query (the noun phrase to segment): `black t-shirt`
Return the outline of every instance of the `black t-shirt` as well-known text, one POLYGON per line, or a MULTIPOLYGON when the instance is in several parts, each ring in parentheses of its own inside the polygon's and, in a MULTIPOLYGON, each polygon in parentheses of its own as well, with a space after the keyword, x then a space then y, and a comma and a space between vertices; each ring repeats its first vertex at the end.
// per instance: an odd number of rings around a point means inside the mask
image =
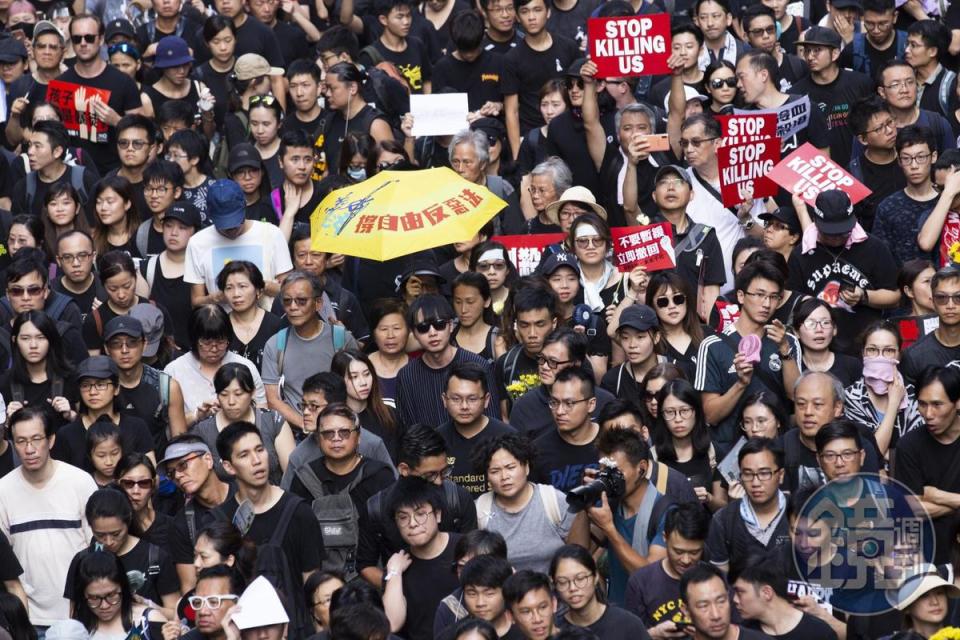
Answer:
POLYGON ((509 350, 498 358, 494 364, 494 378, 500 392, 500 397, 508 399, 513 398, 506 388, 520 380, 520 376, 530 374, 536 375, 539 380, 539 371, 537 361, 537 356, 529 356, 522 347, 518 346, 509 350))
POLYGON ((215 99, 214 114, 218 129, 222 130, 225 120, 230 93, 228 79, 232 71, 222 72, 215 70, 208 61, 198 66, 194 69, 193 76, 205 84, 209 89, 215 99))
MULTIPOLYGON (((0 478, 6 475, 18 466, 14 464, 13 450, 13 446, 8 440, 5 451, 0 456, 0 478)), ((0 568, 2 568, 2 556, 0 556, 0 568)), ((2 545, 0 545, 0 552, 2 552, 2 545)), ((0 580, 7 579, 5 578, 0 578, 0 580)))
POLYGON ((485 473, 478 472, 473 466, 472 457, 472 452, 481 447, 487 441, 508 433, 516 433, 515 429, 509 425, 494 418, 488 418, 488 423, 478 434, 468 440, 456 428, 451 420, 441 425, 437 431, 445 441, 446 447, 447 461, 452 467, 452 480, 466 489, 475 497, 488 490, 485 473))
POLYGON ((242 25, 237 29, 235 57, 239 58, 246 53, 255 53, 264 57, 271 66, 281 68, 285 66, 282 52, 273 31, 261 22, 249 14, 242 25))
POLYGON ((154 520, 150 527, 145 531, 141 537, 143 540, 151 542, 162 548, 167 548, 167 544, 169 539, 169 533, 172 526, 173 516, 156 510, 154 520))
MULTIPOLYGON (((24 399, 24 404, 36 406, 49 406, 48 400, 53 398, 51 381, 36 383, 28 381, 19 383, 24 399)), ((11 387, 13 383, 13 370, 8 370, 0 374, 0 393, 7 403, 15 399, 11 387)), ((62 395, 67 398, 72 406, 76 406, 80 399, 78 385, 68 383, 71 381, 64 381, 62 395)), ((55 414, 55 428, 58 429, 67 423, 60 414, 55 414)))
MULTIPOLYGON (((799 428, 792 427, 783 435, 784 463, 785 473, 782 487, 784 491, 790 492, 795 491, 808 487, 814 487, 824 485, 825 477, 820 467, 816 452, 807 448, 800 438, 799 428)), ((880 469, 880 456, 873 431, 865 425, 860 423, 854 423, 858 430, 865 456, 862 472, 867 473, 878 473, 880 469)))
MULTIPOLYGON (((696 248, 690 247, 691 250, 683 251, 677 258, 676 272, 688 282, 692 291, 696 291, 701 281, 700 275, 703 271, 702 284, 707 285, 723 285, 726 281, 726 275, 722 250, 715 229, 710 229, 696 248)), ((676 226, 671 224, 674 246, 684 240, 696 224, 687 215, 687 228, 682 234, 678 232, 676 226)), ((666 222, 666 218, 659 214, 651 217, 650 223, 666 222)))
MULTIPOLYGON (((836 632, 825 622, 804 612, 796 627, 784 634, 769 636, 763 636, 778 640, 809 640, 815 638, 819 640, 837 640, 836 632)), ((762 631, 760 624, 755 621, 744 621, 744 627, 756 631, 762 631)))
MULTIPOLYGON (((573 175, 573 184, 585 187, 593 193, 598 193, 599 187, 599 173, 589 153, 583 153, 587 146, 586 134, 582 118, 577 110, 568 109, 553 119, 548 126, 547 131, 545 150, 547 156, 558 156, 568 165, 573 175)), ((522 144, 521 149, 526 146, 522 144)))
MULTIPOLYGON (((842 68, 834 81, 823 85, 815 83, 810 76, 796 83, 792 88, 794 92, 809 95, 812 108, 817 107, 826 118, 830 141, 831 160, 841 166, 847 166, 851 156, 853 132, 847 122, 853 103, 874 93, 874 82, 865 75, 842 68)), ((814 124, 811 119, 809 128, 814 124)))
POLYGON ((277 215, 276 211, 270 202, 261 199, 252 204, 248 204, 245 209, 245 219, 269 223, 272 224, 278 224, 277 215))
POLYGON ((903 352, 899 368, 906 382, 913 383, 917 382, 924 370, 930 367, 942 367, 953 361, 960 359, 960 347, 946 347, 937 338, 935 333, 930 333, 920 338, 903 352))
MULTIPOLYGON (((81 77, 73 67, 60 76, 59 80, 86 86, 109 90, 110 94, 108 104, 115 112, 122 115, 129 111, 141 108, 142 104, 139 90, 135 82, 129 76, 107 64, 104 69, 98 76, 91 78, 81 77)), ((80 139, 80 145, 84 152, 90 155, 103 173, 115 168, 120 164, 115 144, 115 128, 109 127, 105 132, 98 134, 96 142, 80 139)))
POLYGON ((282 324, 280 318, 270 312, 265 312, 258 331, 248 343, 244 344, 234 335, 228 347, 228 349, 250 360, 259 371, 261 365, 263 350, 267 341, 278 332, 282 324))
MULTIPOLYGON (((169 311, 169 318, 172 323, 172 328, 165 327, 165 333, 172 333, 177 346, 182 350, 188 350, 191 343, 189 336, 189 323, 193 309, 190 298, 192 285, 185 282, 182 275, 175 278, 168 278, 164 273, 163 260, 156 257, 156 267, 150 292, 150 299, 156 302, 163 308, 169 311)), ((145 278, 148 272, 149 260, 143 260, 140 264, 141 273, 145 278)))
MULTIPOLYGON (((605 640, 648 640, 650 637, 641 619, 632 613, 613 605, 606 605, 606 609, 598 621, 584 628, 595 634, 597 638, 605 640)), ((561 616, 559 625, 563 628, 577 628, 571 623, 561 616)))
POLYGON ((862 377, 863 364, 861 358, 842 353, 834 353, 834 362, 828 372, 834 375, 846 388, 862 377))
POLYGON ((349 132, 363 133, 369 135, 372 124, 377 119, 385 119, 380 112, 368 104, 347 122, 339 111, 332 113, 324 122, 324 127, 321 134, 323 151, 328 171, 335 173, 338 166, 340 151, 344 137, 349 132))
MULTIPOLYGON (((548 391, 545 386, 541 385, 528 391, 514 402, 509 415, 509 421, 512 426, 529 439, 533 440, 556 428, 554 419, 548 405, 549 398, 548 391)), ((607 404, 615 399, 613 395, 603 387, 595 387, 595 394, 597 402, 593 415, 594 421, 607 404)), ((590 365, 585 364, 585 369, 591 376, 590 365)))
POLYGON ((561 76, 574 60, 581 56, 575 41, 553 34, 551 47, 543 51, 535 51, 524 40, 506 54, 504 61, 504 73, 501 87, 504 95, 518 95, 520 132, 524 136, 529 130, 543 125, 544 121, 539 109, 539 91, 545 82, 553 78, 561 76))
POLYGON ((883 165, 873 163, 864 155, 860 160, 862 175, 862 182, 873 191, 869 196, 856 205, 856 214, 860 223, 868 232, 872 230, 877 205, 888 196, 906 186, 905 176, 896 159, 883 165))
MULTIPOLYGON (((71 166, 66 166, 64 173, 50 184, 40 178, 39 174, 36 175, 36 192, 31 202, 27 200, 27 181, 26 177, 19 180, 13 185, 13 189, 10 193, 11 201, 11 210, 13 214, 25 213, 40 216, 44 209, 44 202, 46 195, 53 186, 62 184, 71 185, 71 172, 75 170, 71 166)), ((83 176, 82 180, 86 194, 86 201, 81 204, 89 203, 94 196, 94 189, 98 179, 97 175, 83 167, 83 176)))
MULTIPOLYGON (((827 119, 823 112, 817 108, 811 96, 811 106, 808 126, 789 137, 781 140, 781 157, 785 157, 804 144, 808 142, 818 149, 831 147, 831 140, 827 123, 827 119)), ((779 106, 802 99, 803 95, 795 85, 783 104, 779 106)), ((788 196, 785 204, 791 204, 788 196)), ((809 82, 809 77, 805 80, 809 82)))
MULTIPOLYGON (((365 506, 368 499, 375 494, 391 485, 395 480, 393 472, 386 464, 380 461, 368 458, 348 473, 341 476, 330 471, 323 462, 322 457, 307 463, 322 484, 327 495, 333 495, 343 492, 356 478, 362 469, 363 477, 360 481, 350 492, 350 496, 359 513, 365 506)), ((298 475, 294 475, 289 492, 300 497, 310 504, 315 498, 305 486, 298 475)))
POLYGON ((128 388, 121 385, 118 398, 122 415, 128 415, 136 417, 143 421, 147 426, 152 437, 154 450, 160 453, 166 440, 165 428, 166 423, 160 412, 161 399, 159 390, 142 375, 139 384, 133 388, 128 388))
POLYGON ((440 59, 433 68, 433 88, 435 92, 443 88, 449 88, 468 94, 468 108, 472 111, 478 110, 487 102, 503 102, 503 97, 500 84, 503 73, 503 57, 498 53, 491 51, 484 51, 472 62, 461 61, 451 53, 440 59))
MULTIPOLYGON (((897 40, 900 36, 896 33, 894 38, 886 49, 879 50, 874 47, 869 39, 859 34, 853 37, 863 37, 864 52, 869 64, 869 70, 875 73, 888 61, 897 57, 897 40)), ((854 47, 852 44, 844 47, 841 52, 838 63, 841 68, 846 68, 862 72, 867 73, 867 69, 857 68, 854 65, 854 47)), ((897 24, 897 31, 906 31, 902 24, 897 24)))
POLYGON ((272 30, 279 45, 284 62, 285 67, 294 61, 300 59, 310 59, 311 48, 304 31, 298 24, 282 20, 278 20, 272 30))
POLYGON ((869 236, 866 240, 854 244, 848 249, 827 248, 818 242, 813 252, 806 255, 794 250, 788 262, 789 272, 787 288, 813 296, 826 301, 834 307, 838 332, 833 344, 837 350, 853 355, 859 353, 855 343, 863 327, 881 318, 882 311, 861 303, 852 312, 839 297, 840 286, 845 283, 854 283, 863 290, 885 289, 896 290, 897 266, 886 244, 874 237, 869 236))
MULTIPOLYGON (((194 561, 194 543, 191 539, 190 534, 191 527, 187 525, 187 506, 192 506, 193 520, 192 530, 198 532, 209 523, 223 518, 195 500, 188 504, 183 506, 174 516, 168 532, 169 550, 176 564, 187 564, 192 565, 194 561)), ((231 511, 235 510, 237 502, 234 498, 236 491, 236 484, 232 482, 228 484, 228 495, 224 503, 232 503, 231 511)), ((319 535, 316 540, 320 540, 319 535)))
MULTIPOLYGON (((83 323, 82 333, 87 349, 91 350, 102 349, 103 345, 102 328, 106 327, 107 323, 118 315, 105 300, 98 308, 95 313, 88 314, 83 323), (101 322, 99 332, 96 320, 96 316, 100 317, 101 322)), ((153 303, 160 309, 164 316, 164 336, 173 335, 174 324, 169 312, 161 304, 153 303)), ((137 303, 151 303, 150 299, 138 296, 137 303)))
MULTIPOLYGON (((379 38, 371 44, 379 52, 383 59, 394 64, 399 72, 406 80, 411 92, 418 94, 423 93, 423 82, 432 82, 432 66, 426 45, 418 37, 408 36, 406 40, 406 48, 399 52, 388 49, 379 38)), ((361 53, 358 61, 368 67, 373 67, 372 61, 366 53, 361 53)))
POLYGON ((96 276, 89 287, 83 293, 77 294, 65 288, 62 283, 62 279, 59 277, 54 279, 50 283, 51 289, 68 296, 74 301, 81 311, 81 323, 90 312, 94 300, 97 296, 99 287, 96 276))
POLYGON ((460 534, 450 533, 447 545, 437 557, 427 560, 413 556, 411 564, 403 574, 403 593, 407 602, 406 621, 399 635, 408 640, 433 640, 433 623, 436 610, 442 599, 459 586, 456 574, 449 569, 455 560, 454 551, 460 534))
MULTIPOLYGON (((162 596, 178 593, 180 586, 174 563, 168 553, 157 545, 141 538, 133 548, 119 558, 124 569, 129 576, 133 572, 141 572, 145 577, 145 582, 135 593, 159 604, 162 596), (154 556, 151 563, 151 546, 155 547, 152 551, 154 556)), ((68 570, 63 593, 64 598, 72 599, 74 593, 74 584, 80 559, 90 550, 82 550, 75 555, 68 570)))
POLYGON ((601 3, 596 0, 578 0, 570 10, 562 10, 551 2, 547 27, 552 35, 559 35, 572 40, 581 48, 585 47, 587 39, 586 28, 587 20, 601 3))
POLYGON ((17 579, 24 572, 21 565, 14 552, 6 536, 0 533, 0 580, 5 581, 17 579))
POLYGON ((534 444, 537 454, 537 461, 531 475, 531 481, 543 484, 550 484, 562 491, 566 492, 582 484, 584 471, 589 468, 596 468, 600 457, 594 442, 584 445, 574 445, 562 440, 558 430, 554 429, 535 439, 534 444))
POLYGON ((740 572, 752 557, 764 556, 785 546, 790 547, 789 522, 785 513, 777 522, 766 544, 760 541, 749 532, 740 514, 741 500, 733 500, 727 505, 713 514, 706 545, 711 560, 719 564, 728 563, 731 574, 736 575, 740 572))
MULTIPOLYGON (((80 418, 75 421, 67 424, 58 430, 57 435, 51 454, 53 458, 92 472, 93 468, 88 458, 86 445, 87 429, 80 418)), ((154 450, 154 442, 147 424, 136 416, 120 413, 119 428, 121 436, 121 448, 125 454, 132 453, 146 454, 154 450)))
POLYGON ((632 573, 627 582, 625 598, 625 609, 639 617, 647 628, 656 626, 668 620, 681 621, 685 618, 681 608, 682 599, 679 587, 680 581, 670 576, 662 567, 665 560, 640 568, 632 573))

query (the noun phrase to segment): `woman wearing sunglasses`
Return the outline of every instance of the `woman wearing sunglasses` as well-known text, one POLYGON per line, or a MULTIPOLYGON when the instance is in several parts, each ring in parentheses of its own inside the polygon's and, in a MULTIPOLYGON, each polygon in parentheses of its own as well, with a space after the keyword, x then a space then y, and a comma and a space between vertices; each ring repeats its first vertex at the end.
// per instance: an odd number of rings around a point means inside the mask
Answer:
POLYGON ((498 242, 487 241, 478 245, 473 249, 470 260, 470 270, 481 274, 487 279, 489 285, 493 312, 498 316, 502 315, 509 294, 519 279, 519 273, 510 259, 508 252, 505 246, 498 242))
POLYGON ((703 328, 697 315, 689 283, 673 270, 656 272, 651 276, 646 292, 646 305, 654 309, 660 323, 663 340, 664 354, 679 366, 688 380, 693 380, 696 370, 696 354, 704 335, 703 328))
POLYGON ((624 281, 621 274, 608 258, 612 245, 610 230, 606 222, 593 212, 589 212, 574 220, 568 234, 567 243, 575 253, 580 267, 580 277, 584 301, 593 311, 600 311, 612 304, 616 304, 624 297, 619 290, 624 281))
POLYGON ((146 454, 132 453, 125 455, 118 464, 115 471, 117 483, 128 499, 134 511, 137 529, 142 532, 142 538, 161 547, 167 544, 169 528, 174 520, 171 516, 155 507, 154 501, 157 497, 157 471, 153 462, 146 454))
POLYGON ((710 99, 707 111, 714 114, 731 114, 738 93, 737 86, 737 79, 735 73, 735 66, 727 60, 717 60, 709 65, 704 72, 704 88, 710 99))

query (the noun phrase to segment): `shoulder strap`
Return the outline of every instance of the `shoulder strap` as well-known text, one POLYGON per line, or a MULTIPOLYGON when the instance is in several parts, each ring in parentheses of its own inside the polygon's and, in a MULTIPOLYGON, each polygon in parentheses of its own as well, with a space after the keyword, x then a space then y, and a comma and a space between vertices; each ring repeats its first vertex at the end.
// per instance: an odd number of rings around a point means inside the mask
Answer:
POLYGON ((14 402, 18 402, 23 404, 25 400, 24 390, 23 385, 18 382, 11 380, 10 384, 12 400, 14 402))
POLYGON ((696 170, 692 170, 691 172, 699 184, 713 197, 720 203, 720 207, 726 210, 733 215, 739 217, 733 207, 723 207, 721 194, 715 189, 711 183, 703 179, 696 170))
POLYGON ((308 464, 301 464, 294 469, 295 474, 314 499, 325 497, 327 494, 322 482, 313 470, 308 464))
MULTIPOLYGON (((135 244, 142 257, 148 257, 148 243, 150 226, 152 225, 152 219, 147 219, 138 227, 135 239, 135 244)), ((152 288, 152 279, 148 277, 148 282, 152 288)))
POLYGON ((504 364, 504 369, 505 373, 504 382, 505 386, 509 386, 514 376, 519 356, 522 350, 521 345, 516 345, 509 350, 505 357, 504 364))
POLYGON ((37 188, 37 175, 35 171, 30 171, 28 166, 28 171, 26 175, 26 197, 27 211, 32 212, 33 203, 36 196, 37 188))
POLYGON ((147 575, 157 575, 160 573, 159 556, 160 549, 156 544, 148 543, 148 562, 147 575))
POLYGON ((549 520, 555 525, 559 524, 562 520, 562 515, 555 488, 549 484, 538 484, 537 488, 546 513, 549 520))
POLYGON ((288 335, 290 331, 290 326, 277 333, 277 349, 278 355, 277 374, 282 375, 285 356, 288 340, 288 335))
MULTIPOLYGON (((151 292, 154 284, 159 258, 159 254, 148 257, 145 277, 151 292)), ((144 241, 144 250, 141 251, 141 255, 146 255, 145 249, 146 244, 144 241)), ((137 241, 138 249, 140 244, 139 231, 137 241)))
POLYGON ((374 67, 384 61, 384 58, 380 52, 375 45, 371 44, 361 50, 361 55, 366 54, 374 67))
POLYGON ((666 496, 668 482, 669 468, 665 463, 657 462, 657 479, 655 485, 658 492, 666 496))
POLYGON ((103 332, 103 323, 101 315, 98 308, 94 308, 90 311, 94 319, 96 331, 98 336, 102 338, 103 332))
POLYGON ((732 543, 733 537, 732 533, 739 511, 740 500, 732 501, 726 506, 722 510, 721 520, 723 525, 724 533, 724 544, 728 551, 728 559, 732 550, 732 543))
POLYGON ((334 352, 338 352, 344 348, 346 341, 346 333, 345 328, 342 324, 331 323, 332 331, 332 340, 334 352))
POLYGON ((164 372, 158 370, 159 376, 159 391, 161 402, 161 406, 165 408, 169 407, 170 401, 170 389, 172 377, 164 372))
POLYGON ((283 509, 280 518, 275 527, 270 537, 269 544, 278 546, 282 546, 283 540, 291 522, 296 509, 302 500, 298 496, 289 495, 289 498, 283 509))
POLYGON ((950 113, 949 106, 950 94, 957 77, 956 73, 944 67, 943 70, 944 75, 939 87, 938 98, 941 111, 944 116, 950 113))
POLYGON ((457 520, 460 513, 460 498, 458 485, 451 480, 445 479, 442 483, 446 510, 445 511, 452 519, 457 520))
POLYGON ((63 312, 72 299, 65 294, 62 294, 58 292, 51 292, 52 298, 49 305, 45 310, 46 314, 56 321, 59 320, 63 312))
POLYGON ((72 165, 70 168, 70 177, 71 185, 81 198, 81 202, 86 200, 85 196, 84 181, 84 167, 81 165, 72 165))
POLYGON ((676 254, 689 251, 694 251, 704 242, 712 227, 699 223, 695 223, 691 228, 687 235, 679 242, 675 245, 674 249, 676 254))
POLYGON ((195 508, 193 504, 192 499, 188 499, 185 504, 184 509, 184 513, 189 536, 192 544, 196 544, 196 535, 195 508))
POLYGON ((476 500, 476 506, 478 521, 478 528, 482 529, 486 529, 492 514, 494 495, 491 490, 480 495, 476 500))

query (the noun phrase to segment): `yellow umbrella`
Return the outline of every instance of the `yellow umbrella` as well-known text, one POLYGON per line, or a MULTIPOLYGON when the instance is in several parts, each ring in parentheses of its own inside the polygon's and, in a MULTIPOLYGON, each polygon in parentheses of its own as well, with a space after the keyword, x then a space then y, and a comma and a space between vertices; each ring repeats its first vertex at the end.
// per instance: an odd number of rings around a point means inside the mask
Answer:
POLYGON ((320 204, 311 216, 312 250, 343 254, 382 261, 456 242, 469 240, 507 204, 484 187, 465 180, 449 168, 435 168, 421 171, 384 171, 361 183, 333 191, 320 204))

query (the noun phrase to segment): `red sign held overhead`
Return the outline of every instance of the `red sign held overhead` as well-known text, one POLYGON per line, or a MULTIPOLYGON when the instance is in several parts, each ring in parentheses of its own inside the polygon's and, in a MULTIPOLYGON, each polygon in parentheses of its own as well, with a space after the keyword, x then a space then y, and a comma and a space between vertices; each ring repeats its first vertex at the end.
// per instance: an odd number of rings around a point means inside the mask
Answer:
POLYGON ((671 53, 670 14, 654 14, 650 15, 588 19, 588 38, 590 46, 590 59, 597 65, 599 78, 656 75, 671 73, 667 61, 671 53))
POLYGON ((768 177, 789 192, 797 194, 808 206, 813 206, 817 197, 821 192, 833 189, 842 189, 849 197, 852 204, 856 204, 872 193, 870 189, 858 181, 839 165, 828 158, 810 143, 806 143, 775 166, 768 177))
POLYGON ((529 275, 534 272, 540 263, 543 251, 549 245, 563 242, 567 235, 563 233, 495 236, 490 240, 503 244, 507 249, 509 259, 515 266, 521 276, 529 275))
POLYGON ((778 185, 766 177, 779 161, 781 144, 779 138, 769 137, 740 144, 723 146, 717 149, 717 158, 720 175, 721 195, 723 205, 728 207, 739 204, 751 198, 760 198, 777 195, 778 185))
POLYGON ((673 247, 672 230, 670 223, 664 222, 645 226, 617 227, 611 228, 614 253, 614 263, 620 272, 628 272, 638 266, 644 267, 649 272, 674 268, 676 263, 673 247))

